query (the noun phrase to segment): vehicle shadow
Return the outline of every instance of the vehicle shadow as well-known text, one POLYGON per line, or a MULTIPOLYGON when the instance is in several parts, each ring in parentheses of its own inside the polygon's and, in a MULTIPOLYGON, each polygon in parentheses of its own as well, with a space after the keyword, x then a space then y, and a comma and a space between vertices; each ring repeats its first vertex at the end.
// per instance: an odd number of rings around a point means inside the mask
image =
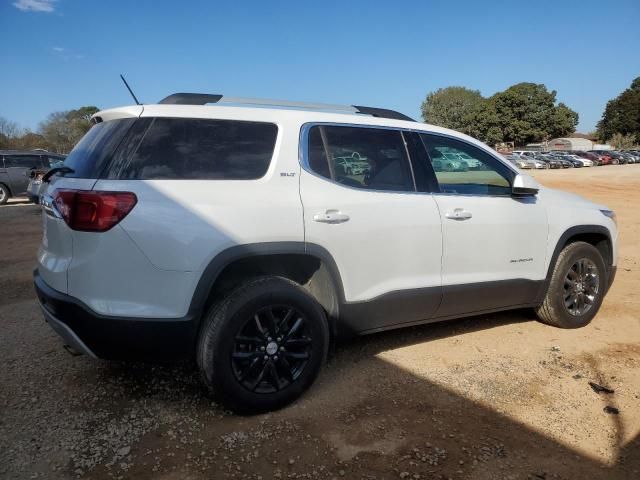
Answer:
MULTIPOLYGON (((245 472, 264 475, 274 472, 273 462, 283 451, 300 463, 323 462, 342 472, 345 478, 394 478, 406 471, 410 476, 405 478, 542 479, 562 478, 617 479, 637 478, 640 467, 640 436, 625 444, 622 417, 604 415, 613 433, 612 440, 615 459, 608 463, 562 442, 554 437, 554 429, 572 429, 574 425, 554 425, 550 415, 549 430, 539 431, 517 420, 495 407, 474 400, 448 386, 405 369, 378 354, 458 335, 533 320, 530 310, 519 310, 380 333, 343 342, 338 345, 319 381, 295 404, 279 411, 252 417, 236 416, 211 403, 211 395, 201 386, 194 364, 173 365, 114 363, 104 364, 103 378, 122 389, 121 402, 157 401, 176 418, 196 414, 203 423, 203 430, 198 433, 205 445, 219 445, 224 432, 240 432, 249 439, 268 435, 269 428, 279 429, 284 425, 298 425, 295 429, 270 444, 273 454, 268 453, 243 466, 245 472), (317 450, 317 442, 324 446, 324 455, 309 453, 317 450), (213 410, 209 418, 204 412, 213 410)), ((208 465, 207 475, 225 479, 225 462, 208 465)), ((136 478, 152 478, 144 467, 134 464, 129 473, 136 478)), ((253 445, 227 451, 231 461, 253 445)), ((527 386, 514 385, 515 394, 528 395, 527 386)), ((590 360, 595 379, 599 381, 597 361, 590 360)), ((177 464, 188 459, 177 456, 177 464)), ((283 472, 295 473, 294 466, 283 472)), ((592 435, 607 435, 603 431, 592 435)))

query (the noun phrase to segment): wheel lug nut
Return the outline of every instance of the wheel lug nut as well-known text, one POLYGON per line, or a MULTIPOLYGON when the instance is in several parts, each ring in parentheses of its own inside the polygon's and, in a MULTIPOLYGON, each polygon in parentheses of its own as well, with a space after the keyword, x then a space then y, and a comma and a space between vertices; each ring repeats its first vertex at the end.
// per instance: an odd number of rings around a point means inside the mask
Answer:
POLYGON ((261 346, 260 349, 261 351, 265 351, 265 346, 261 346))
POLYGON ((268 341, 272 341, 272 337, 268 337, 267 341, 268 339, 268 341))
POLYGON ((262 358, 265 360, 268 360, 269 357, 266 355, 262 358))
POLYGON ((277 340, 279 343, 282 339, 282 337, 278 337, 277 340))
POLYGON ((280 351, 284 351, 285 349, 282 345, 280 348, 280 351))
POLYGON ((274 357, 274 360, 278 360, 278 356, 276 354, 274 357))

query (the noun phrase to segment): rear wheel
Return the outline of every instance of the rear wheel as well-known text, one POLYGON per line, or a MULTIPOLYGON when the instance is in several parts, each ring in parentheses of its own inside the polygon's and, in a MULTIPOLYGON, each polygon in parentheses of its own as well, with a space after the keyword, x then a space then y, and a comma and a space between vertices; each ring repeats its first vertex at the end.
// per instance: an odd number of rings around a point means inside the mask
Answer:
POLYGON ((535 311, 542 322, 562 328, 578 328, 587 325, 597 313, 601 305, 606 288, 606 269, 604 261, 599 251, 593 246, 584 242, 575 242, 565 247, 558 257, 543 303, 535 311))
POLYGON ((240 413, 254 413, 272 410, 285 406, 300 396, 315 380, 326 358, 329 342, 329 332, 324 311, 314 298, 298 285, 286 279, 278 277, 265 277, 248 281, 233 291, 228 297, 212 307, 204 319, 199 341, 197 358, 205 382, 211 389, 216 397, 229 408, 240 413))
POLYGON ((10 193, 8 189, 5 185, 1 184, 0 185, 0 205, 3 205, 7 203, 10 196, 10 193))

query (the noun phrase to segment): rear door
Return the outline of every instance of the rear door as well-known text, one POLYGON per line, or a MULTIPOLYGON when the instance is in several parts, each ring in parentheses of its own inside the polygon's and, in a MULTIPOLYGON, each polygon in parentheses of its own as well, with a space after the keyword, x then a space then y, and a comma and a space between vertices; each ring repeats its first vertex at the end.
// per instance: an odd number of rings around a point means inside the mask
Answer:
POLYGON ((345 302, 340 308, 340 317, 349 330, 359 332, 381 329, 394 325, 428 319, 434 314, 441 300, 440 272, 442 251, 440 216, 432 195, 417 193, 403 133, 397 129, 329 124, 304 125, 302 135, 302 165, 300 189, 304 212, 305 238, 310 252, 320 247, 329 253, 335 261, 344 287, 345 302), (359 167, 355 169, 343 159, 357 159, 359 167))
POLYGON ((41 168, 42 162, 40 155, 5 155, 5 165, 7 177, 11 187, 14 196, 19 196, 26 193, 29 180, 27 173, 30 170, 34 168, 41 168))
POLYGON ((438 205, 442 221, 443 246, 442 263, 443 300, 437 316, 452 316, 527 304, 533 302, 546 273, 545 269, 548 226, 546 210, 534 197, 512 197, 511 182, 515 173, 492 155, 471 143, 447 136, 431 134, 420 134, 433 165, 438 185, 434 198, 438 205), (471 157, 473 161, 452 170, 440 170, 435 166, 442 164, 438 160, 446 154, 458 154, 463 158, 471 157))

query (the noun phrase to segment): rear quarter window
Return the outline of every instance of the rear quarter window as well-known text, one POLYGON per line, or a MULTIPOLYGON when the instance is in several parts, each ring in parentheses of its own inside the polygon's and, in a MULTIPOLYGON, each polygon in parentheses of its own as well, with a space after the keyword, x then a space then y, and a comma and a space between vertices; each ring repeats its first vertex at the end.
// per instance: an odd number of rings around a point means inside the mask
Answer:
POLYGON ((136 118, 127 118, 98 123, 92 127, 78 143, 66 158, 63 163, 74 171, 65 175, 66 177, 79 178, 98 178, 120 144, 124 136, 135 122, 136 118))
POLYGON ((274 152, 278 127, 274 124, 268 123, 226 120, 175 118, 154 118, 135 149, 119 170, 118 179, 220 179, 237 180, 258 179, 266 174, 274 152))

